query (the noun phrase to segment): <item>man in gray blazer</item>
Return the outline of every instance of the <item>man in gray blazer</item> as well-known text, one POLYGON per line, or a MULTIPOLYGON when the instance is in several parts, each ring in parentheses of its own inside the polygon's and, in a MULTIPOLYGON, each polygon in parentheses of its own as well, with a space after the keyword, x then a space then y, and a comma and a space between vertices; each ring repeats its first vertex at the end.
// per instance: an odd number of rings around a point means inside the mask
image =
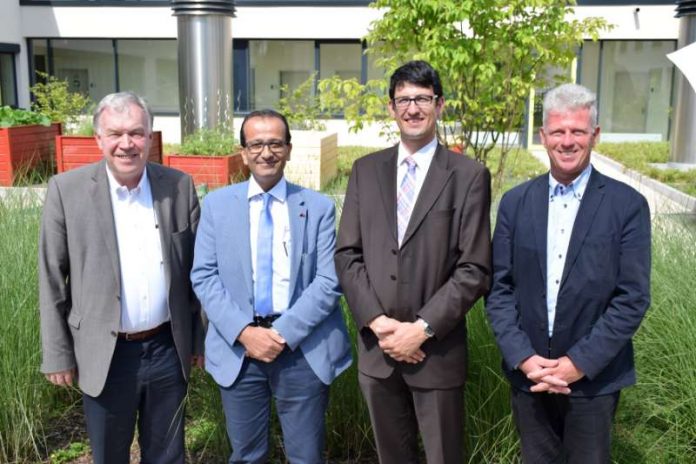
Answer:
POLYGON ((467 344, 466 314, 488 288, 490 276, 489 208, 490 202, 490 178, 487 168, 465 156, 453 153, 439 144, 436 135, 436 122, 444 107, 443 90, 437 72, 424 61, 412 61, 397 69, 391 77, 389 110, 400 129, 400 144, 355 161, 348 185, 338 235, 335 259, 339 279, 358 329, 359 381, 370 412, 380 463, 401 464, 418 462, 418 430, 421 434, 428 464, 462 463, 463 407, 463 388, 466 376, 467 344))
POLYGON ((104 155, 103 161, 50 178, 44 207, 39 246, 39 274, 41 327, 43 358, 41 370, 52 384, 68 386, 77 380, 83 393, 83 405, 95 463, 127 463, 137 417, 142 462, 151 463, 184 463, 183 406, 191 363, 201 358, 203 333, 199 305, 191 288, 188 276, 192 265, 194 236, 199 218, 199 205, 191 178, 177 171, 147 162, 152 135, 152 116, 145 102, 134 93, 125 92, 106 96, 98 105, 93 118, 96 140, 104 155))

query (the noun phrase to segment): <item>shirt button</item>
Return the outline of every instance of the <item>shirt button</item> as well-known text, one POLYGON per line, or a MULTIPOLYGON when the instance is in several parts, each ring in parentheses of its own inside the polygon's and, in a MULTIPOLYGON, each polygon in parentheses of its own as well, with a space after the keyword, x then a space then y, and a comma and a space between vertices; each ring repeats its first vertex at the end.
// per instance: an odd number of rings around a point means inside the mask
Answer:
POLYGON ((559 284, 559 280, 555 280, 555 283, 558 284, 559 284))

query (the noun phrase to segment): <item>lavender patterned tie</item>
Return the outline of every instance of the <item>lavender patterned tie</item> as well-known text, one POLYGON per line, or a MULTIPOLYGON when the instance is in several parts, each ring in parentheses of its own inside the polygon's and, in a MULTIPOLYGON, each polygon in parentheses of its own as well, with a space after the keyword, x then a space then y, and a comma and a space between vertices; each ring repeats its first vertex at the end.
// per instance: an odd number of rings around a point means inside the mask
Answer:
POLYGON ((408 224, 415 200, 416 179, 415 174, 417 165, 412 156, 409 156, 402 161, 407 164, 407 171, 401 182, 397 197, 398 243, 401 245, 408 224))

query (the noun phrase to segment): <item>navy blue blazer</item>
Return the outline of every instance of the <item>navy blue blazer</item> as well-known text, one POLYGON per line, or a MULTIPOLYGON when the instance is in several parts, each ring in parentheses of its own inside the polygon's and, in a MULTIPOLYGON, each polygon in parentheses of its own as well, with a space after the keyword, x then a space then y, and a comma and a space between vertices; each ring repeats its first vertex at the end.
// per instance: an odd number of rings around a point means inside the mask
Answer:
POLYGON ((586 376, 570 385, 573 396, 595 396, 614 392, 635 382, 632 339, 650 303, 650 212, 645 198, 633 188, 603 175, 593 169, 574 224, 558 295, 553 337, 549 339, 546 297, 546 258, 549 191, 548 173, 508 191, 501 200, 493 240, 493 256, 494 280, 486 305, 487 313, 503 357, 503 369, 511 384, 518 389, 527 390, 532 384, 521 371, 514 368, 533 353, 548 358, 557 358, 567 355, 586 376))

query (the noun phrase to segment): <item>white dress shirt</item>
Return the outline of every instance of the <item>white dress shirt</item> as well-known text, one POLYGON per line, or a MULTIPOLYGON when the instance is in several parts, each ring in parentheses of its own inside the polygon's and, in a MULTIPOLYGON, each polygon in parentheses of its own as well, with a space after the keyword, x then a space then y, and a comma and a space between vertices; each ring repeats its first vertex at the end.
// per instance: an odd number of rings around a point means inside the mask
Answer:
MULTIPOLYGON (((292 244, 290 230, 289 211, 287 203, 287 183, 284 177, 268 192, 272 196, 270 204, 273 227, 273 241, 272 250, 273 268, 272 287, 273 313, 281 313, 287 309, 289 300, 290 264, 291 248, 292 244)), ((255 289, 256 283, 256 253, 258 237, 258 229, 260 216, 263 205, 262 195, 264 191, 251 175, 249 182, 248 192, 250 229, 250 244, 252 264, 252 278, 255 289)))
POLYGON ((549 173, 549 200, 547 234, 547 289, 546 293, 549 337, 553 336, 553 329, 556 312, 556 304, 570 240, 574 224, 589 178, 591 170, 590 164, 578 177, 566 186, 560 183, 549 173))
POLYGON ((399 191, 402 181, 408 170, 408 166, 404 161, 410 154, 416 163, 415 180, 414 207, 420 192, 437 147, 437 138, 434 139, 411 155, 401 142, 398 147, 397 170, 397 178, 396 193, 398 198, 399 191))
POLYGON ((106 166, 117 240, 121 275, 121 318, 120 331, 129 333, 138 332, 154 328, 169 320, 166 285, 161 240, 149 182, 146 170, 136 188, 130 190, 119 184, 106 166))

